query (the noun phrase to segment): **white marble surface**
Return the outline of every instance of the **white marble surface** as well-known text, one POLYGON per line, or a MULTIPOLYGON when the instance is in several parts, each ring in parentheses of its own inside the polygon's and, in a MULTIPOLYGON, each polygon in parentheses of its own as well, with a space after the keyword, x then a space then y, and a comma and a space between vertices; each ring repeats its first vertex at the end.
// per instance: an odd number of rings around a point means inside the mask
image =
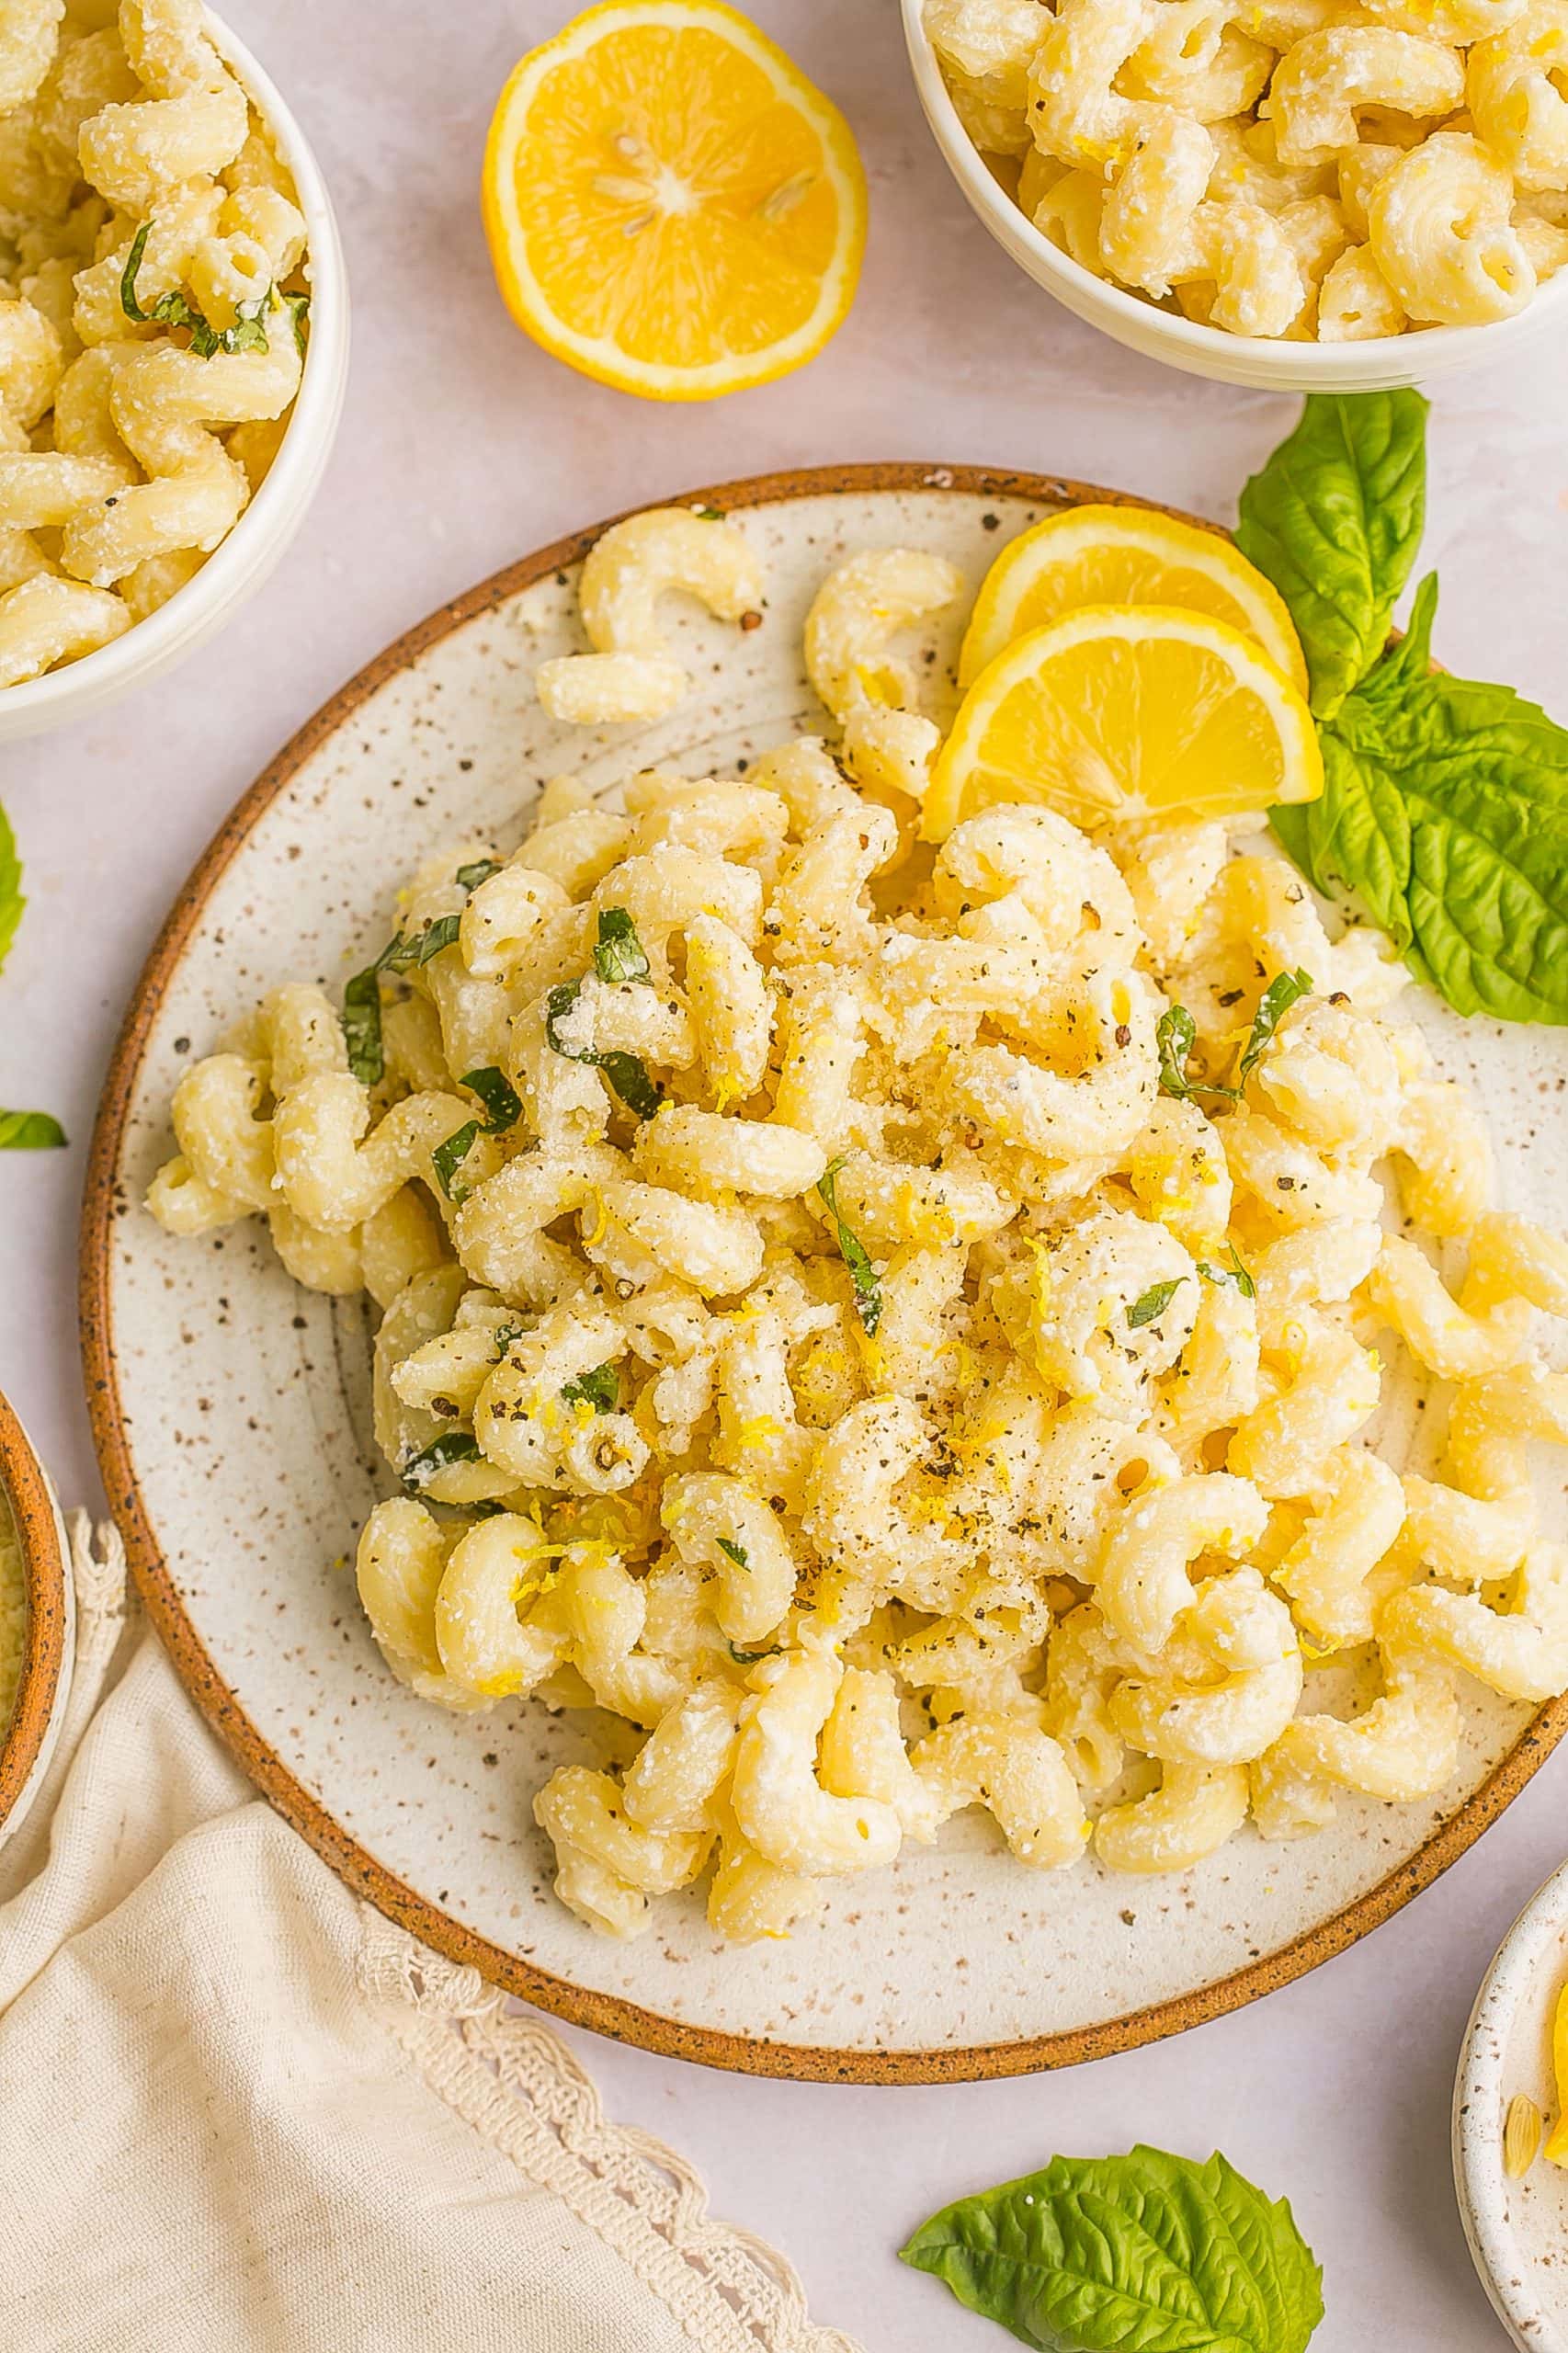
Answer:
MULTIPOLYGON (((233 0, 233 21, 290 95, 324 165, 343 221, 356 308, 356 357, 343 435, 321 499, 281 571, 231 630, 176 675, 81 729, 0 753, 0 789, 26 857, 31 906, 0 991, 0 1102, 56 1109, 73 1134, 71 1154, 0 1159, 0 1379, 45 1449, 67 1500, 97 1498, 74 1334, 75 1219, 82 1152, 118 1015, 170 898, 224 812, 279 744, 352 671, 428 608, 517 554, 597 515, 731 475, 812 461, 895 456, 1065 471, 1228 518, 1241 479, 1290 424, 1290 404, 1200 384, 1121 353, 1038 296, 971 220, 930 143, 909 85, 892 0, 766 0, 758 17, 841 102, 861 143, 871 185, 871 234, 859 301, 842 335, 803 376, 714 407, 655 409, 580 381, 514 331, 492 286, 474 193, 488 107, 517 53, 555 28, 561 11, 530 0, 465 9, 433 0, 233 0)), ((1213 2145, 1293 2205, 1328 2274, 1323 2353, 1490 2353, 1505 2342, 1471 2272, 1449 2180, 1447 2105, 1462 2026, 1486 1962, 1518 1906, 1563 1856, 1568 1757, 1559 1757, 1449 1876, 1359 1949, 1263 2004, 1166 2045, 1052 2078, 945 2089, 855 2091, 731 2079, 574 2036, 614 2112, 671 2139, 702 2167, 721 2211, 768 2235, 801 2268, 817 2316, 855 2332, 870 2353, 974 2353, 1006 2341, 892 2259, 907 2230, 945 2200, 1068 2153, 1104 2153, 1142 2138, 1202 2155, 1213 2145)), ((1431 426, 1433 508, 1426 552, 1446 582, 1438 652, 1568 710, 1562 582, 1568 564, 1568 438, 1560 348, 1441 389, 1431 426)), ((495 2346, 517 2341, 498 2314, 495 2346)))

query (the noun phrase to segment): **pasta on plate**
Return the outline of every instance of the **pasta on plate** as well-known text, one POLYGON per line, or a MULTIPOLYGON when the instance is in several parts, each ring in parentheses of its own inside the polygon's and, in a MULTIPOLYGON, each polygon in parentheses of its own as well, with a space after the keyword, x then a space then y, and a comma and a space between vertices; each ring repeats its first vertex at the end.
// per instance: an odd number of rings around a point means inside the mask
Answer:
MULTIPOLYGON (((183 1235, 259 1214, 300 1282, 377 1301, 376 1434, 402 1489, 374 1509, 358 1546, 358 1593, 392 1671, 431 1703, 473 1711, 521 1694, 613 1719, 608 1763, 560 1768, 534 1798, 567 1905, 620 1938, 707 1871, 712 1927, 731 1938, 782 1936, 821 1906, 825 1882, 883 1866, 966 1807, 983 1807, 1020 1866, 1165 1871, 1194 1865, 1244 1825, 1282 1839, 1325 1824, 1344 1790, 1399 1804, 1439 1791, 1456 1765, 1465 1677, 1528 1702, 1568 1688, 1568 1552, 1537 1531, 1526 1448, 1568 1438, 1568 1380, 1540 1352, 1541 1319, 1568 1317, 1568 1245, 1498 1205, 1480 1112, 1390 1009, 1404 975, 1366 931, 1332 938, 1292 868, 1207 822, 1120 824, 1091 837, 1046 808, 1000 805, 962 820, 937 849, 918 840, 919 798, 940 739, 895 637, 957 595, 961 577, 915 550, 858 554, 825 583, 806 626, 807 665, 844 738, 784 742, 733 778, 633 772, 612 801, 553 780, 517 849, 463 841, 414 875, 392 942, 336 1009, 316 987, 285 985, 174 1094, 176 1153, 151 1188, 153 1214, 183 1235), (1405 1474, 1369 1444, 1388 1335, 1452 1395, 1440 1476, 1405 1474), (1358 1660, 1376 1688, 1358 1713, 1324 1700, 1321 1661, 1358 1660)), ((652 563, 650 604, 685 543, 652 563)))
POLYGON ((62 7, 60 0, 13 0, 0 14, 0 688, 18 684, 108 644, 184 587, 235 524, 275 454, 301 380, 304 344, 306 222, 265 126, 209 39, 201 0, 122 0, 119 7, 62 7))

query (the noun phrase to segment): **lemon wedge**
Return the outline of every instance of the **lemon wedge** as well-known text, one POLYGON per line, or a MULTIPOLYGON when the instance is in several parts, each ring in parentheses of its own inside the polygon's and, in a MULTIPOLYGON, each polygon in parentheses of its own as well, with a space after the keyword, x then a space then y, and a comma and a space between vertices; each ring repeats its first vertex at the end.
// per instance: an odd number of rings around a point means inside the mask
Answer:
POLYGON ((1053 515, 1015 539, 997 557, 980 589, 960 654, 959 681, 965 688, 1015 639, 1067 613, 1092 605, 1120 603, 1166 606, 1208 615, 1240 631, 1268 654, 1304 696, 1309 687, 1306 665, 1288 608, 1271 583, 1240 551, 1229 538, 1144 506, 1090 504, 1053 515))
POLYGON ((699 400, 760 384, 800 366, 817 352, 846 317, 858 280, 865 236, 865 181, 855 142, 839 112, 745 17, 717 0, 606 0, 522 59, 504 89, 493 119, 483 165, 483 210, 497 278, 514 317, 543 347, 599 381, 657 400, 699 400))
POLYGON ((1198 817, 1265 811, 1276 803, 1311 800, 1323 790, 1323 768, 1314 724, 1301 693, 1278 664, 1234 627, 1219 620, 1170 606, 1102 605, 1079 609, 1015 641, 971 684, 935 765, 921 826, 926 839, 943 841, 960 821, 999 801, 1048 805, 1080 826, 1178 813, 1198 817))

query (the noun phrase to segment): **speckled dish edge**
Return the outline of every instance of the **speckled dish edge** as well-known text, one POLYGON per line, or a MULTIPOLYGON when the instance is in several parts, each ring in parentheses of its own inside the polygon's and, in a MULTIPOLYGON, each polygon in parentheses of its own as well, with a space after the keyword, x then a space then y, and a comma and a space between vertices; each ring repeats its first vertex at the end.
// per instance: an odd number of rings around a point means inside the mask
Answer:
POLYGON ((0 1393, 0 1490, 9 1506, 22 1556, 28 1613, 23 1665, 9 1729, 0 1740, 0 1847, 17 1830, 43 1777, 63 1718, 70 1685, 74 1643, 74 1601, 69 1569, 69 1550, 53 1487, 9 1402, 0 1393))
MULTIPOLYGON (((1568 1729, 1568 1698, 1545 1705, 1488 1778, 1413 1856, 1340 1913, 1247 1967, 1193 1991, 1108 2021, 1052 2035, 949 2050, 859 2052, 779 2043, 695 2027, 539 1970, 450 1917, 367 1853, 301 1784, 256 1729, 204 1650, 161 1556, 122 1424, 110 1296, 110 1240, 123 1140, 153 1013, 216 885, 260 817, 300 769, 375 692, 451 631, 583 558, 612 517, 509 566, 431 614, 353 677, 303 726, 235 805, 187 881, 143 967, 114 1050, 94 1132, 85 1184, 80 1248, 80 1319, 87 1401, 100 1469, 137 1586, 186 1688, 257 1787, 347 1883, 431 1947, 566 2021, 658 2052, 738 2072, 805 2080, 897 2085, 996 2078, 1075 2064, 1149 2043, 1239 2008, 1335 1956, 1394 1914, 1451 1865, 1505 1810, 1568 1729)), ((807 469, 697 488, 664 503, 737 509, 823 495, 932 490, 989 499, 1014 496, 1051 508, 1094 502, 1153 507, 1156 503, 1060 477, 905 461, 807 469)))
MULTIPOLYGON (((1523 2188, 1507 2180, 1502 2165, 1502 2125, 1508 2100, 1516 2091, 1543 2088, 1521 2079, 1521 2063, 1513 2042, 1525 2001, 1540 1995, 1544 1976, 1553 1995, 1562 1980, 1561 1949, 1568 1933, 1568 1863, 1543 1884, 1515 1921, 1486 1974, 1467 2027, 1456 2078, 1452 2116, 1452 2153, 1457 2200, 1472 2260, 1494 2309, 1520 2353, 1568 2353, 1568 2264, 1547 2268, 1533 2257, 1516 2227, 1510 2201, 1523 2188)), ((1531 2176, 1550 2189, 1552 2170, 1539 2157, 1531 2176)), ((1557 2175, 1559 2208, 1568 2213, 1568 2176, 1557 2175)))

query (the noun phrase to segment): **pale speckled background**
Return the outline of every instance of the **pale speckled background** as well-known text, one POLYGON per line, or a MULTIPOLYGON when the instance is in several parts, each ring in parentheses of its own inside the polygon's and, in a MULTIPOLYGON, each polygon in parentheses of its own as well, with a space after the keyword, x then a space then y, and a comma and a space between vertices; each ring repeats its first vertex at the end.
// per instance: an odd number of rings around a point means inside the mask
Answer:
MULTIPOLYGON (((728 474, 847 458, 952 459, 1079 473, 1227 518, 1241 478, 1288 426, 1290 404, 1199 384, 1124 355, 1034 294, 965 211, 918 117, 890 0, 772 0, 756 14, 845 106, 868 161, 874 211, 865 279, 852 321, 815 367, 784 385, 707 410, 653 410, 577 381, 516 335, 492 290, 472 194, 488 104, 517 52, 555 28, 562 11, 510 0, 466 12, 433 0, 233 0, 233 21, 294 101, 335 193, 356 296, 357 352, 344 429, 324 494, 286 565, 224 637, 176 676, 79 730, 0 754, 0 787, 28 858, 33 907, 6 977, 0 1099, 56 1108, 83 1144, 113 1026, 158 920, 219 817, 295 724, 390 637, 484 572, 595 515, 728 474)), ((850 2091, 730 2079, 574 2036, 615 2113, 673 2139, 706 2171, 718 2209, 771 2236, 801 2268, 817 2313, 858 2334, 870 2353, 973 2353, 1006 2342, 892 2260, 898 2240, 938 2202, 1066 2151, 1102 2152, 1142 2137, 1201 2154, 1215 2144, 1271 2188, 1288 2193, 1327 2270, 1330 2313, 1313 2353, 1488 2353, 1505 2342, 1471 2273, 1449 2183, 1447 2111, 1456 2051, 1476 1985, 1509 1918, 1564 1851, 1562 1757, 1440 1884, 1357 1950, 1255 2008, 1166 2045, 1053 2078, 950 2089, 850 2091)), ((1439 654, 1568 709, 1562 581, 1568 558, 1568 439, 1560 350, 1441 388, 1432 426, 1433 506, 1426 554, 1445 574, 1439 654)), ((71 1324, 79 1155, 0 1162, 0 1379, 40 1439, 68 1498, 96 1495, 71 1324)), ((517 2342, 498 2313, 495 2347, 517 2342)))

